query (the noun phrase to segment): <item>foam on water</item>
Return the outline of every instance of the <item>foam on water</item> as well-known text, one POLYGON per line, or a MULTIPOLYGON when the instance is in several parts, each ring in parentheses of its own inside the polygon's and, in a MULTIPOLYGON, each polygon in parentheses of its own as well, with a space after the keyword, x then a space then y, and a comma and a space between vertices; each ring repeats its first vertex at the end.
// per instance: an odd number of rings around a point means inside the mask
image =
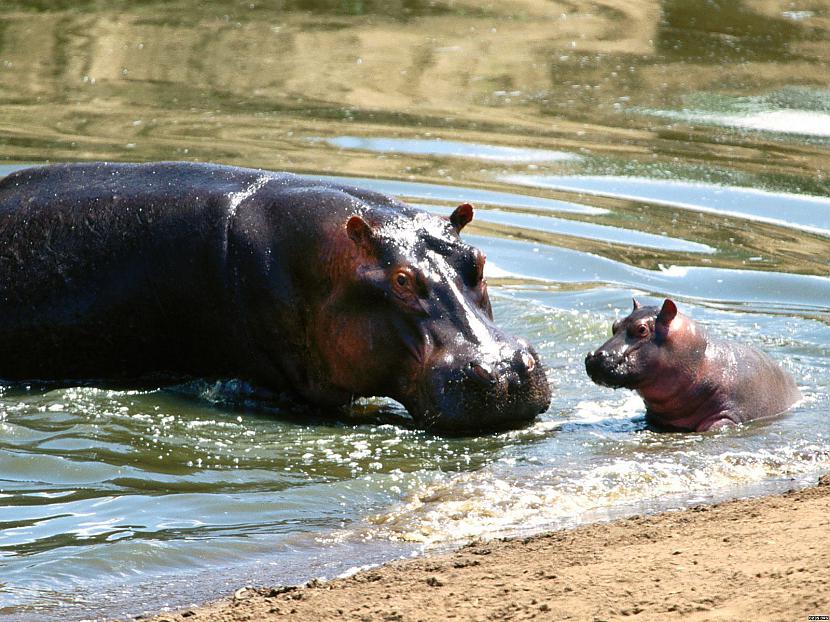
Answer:
POLYGON ((664 510, 727 498, 737 490, 751 491, 760 485, 769 487, 770 480, 808 483, 820 473, 830 469, 830 444, 803 442, 792 446, 754 451, 732 450, 710 455, 702 454, 691 447, 666 451, 657 456, 646 447, 623 457, 613 457, 599 464, 587 465, 582 470, 572 467, 540 468, 519 478, 507 476, 497 468, 461 474, 416 492, 405 503, 372 519, 387 537, 432 545, 574 526, 586 522, 657 510, 664 510))

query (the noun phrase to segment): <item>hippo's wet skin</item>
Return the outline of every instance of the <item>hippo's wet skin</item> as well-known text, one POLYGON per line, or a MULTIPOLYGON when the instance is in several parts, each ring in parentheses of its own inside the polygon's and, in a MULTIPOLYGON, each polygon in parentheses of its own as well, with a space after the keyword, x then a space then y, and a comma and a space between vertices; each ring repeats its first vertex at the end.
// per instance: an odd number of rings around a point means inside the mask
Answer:
POLYGON ((678 312, 675 303, 667 298, 661 307, 641 307, 635 300, 632 314, 613 324, 613 338, 585 358, 586 370, 593 381, 604 386, 634 389, 642 396, 647 408, 647 420, 657 426, 681 430, 703 431, 782 414, 802 396, 793 380, 767 355, 753 348, 732 342, 711 340, 703 327, 678 312))
POLYGON ((461 205, 449 219, 433 216, 378 193, 293 175, 223 166, 181 163, 121 164, 92 163, 46 166, 16 172, 0 182, 0 379, 130 387, 167 385, 195 378, 237 377, 276 391, 289 390, 313 405, 341 405, 358 396, 388 396, 402 402, 420 426, 459 433, 523 425, 549 406, 550 391, 544 368, 532 346, 495 326, 483 276, 483 253, 461 241, 458 234, 474 215, 470 205, 461 205))

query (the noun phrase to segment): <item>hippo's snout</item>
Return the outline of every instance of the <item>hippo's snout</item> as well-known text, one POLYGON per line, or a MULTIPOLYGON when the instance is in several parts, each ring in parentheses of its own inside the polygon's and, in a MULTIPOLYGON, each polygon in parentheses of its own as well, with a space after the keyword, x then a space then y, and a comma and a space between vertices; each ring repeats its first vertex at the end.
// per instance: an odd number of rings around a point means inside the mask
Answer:
POLYGON ((438 368, 430 378, 419 402, 411 411, 426 426, 435 431, 457 434, 470 434, 493 430, 517 428, 528 423, 550 406, 551 391, 544 366, 535 352, 527 348, 520 348, 496 363, 476 358, 462 366, 438 368))
POLYGON ((495 365, 479 361, 472 361, 464 371, 468 378, 485 386, 492 387, 501 383, 506 382, 517 386, 529 380, 533 371, 537 365, 537 358, 528 350, 522 349, 516 351, 511 359, 502 361, 495 365))
POLYGON ((484 363, 476 362, 471 362, 465 370, 465 372, 468 378, 485 386, 493 386, 497 384, 498 380, 498 376, 490 366, 484 363))

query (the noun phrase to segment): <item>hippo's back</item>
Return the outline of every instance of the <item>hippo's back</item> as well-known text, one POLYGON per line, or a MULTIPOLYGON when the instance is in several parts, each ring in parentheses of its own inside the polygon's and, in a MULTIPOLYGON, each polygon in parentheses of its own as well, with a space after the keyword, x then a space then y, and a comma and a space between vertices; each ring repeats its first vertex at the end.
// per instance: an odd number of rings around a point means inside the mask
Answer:
POLYGON ((18 171, 0 181, 0 379, 101 378, 109 375, 133 377, 174 375, 183 365, 193 367, 191 376, 206 373, 221 364, 222 340, 234 338, 234 327, 228 324, 228 296, 232 294, 225 277, 228 222, 237 206, 267 180, 290 185, 300 178, 292 175, 213 165, 182 163, 126 164, 91 163, 51 165, 18 171))
MULTIPOLYGON (((63 208, 82 208, 86 205, 94 205, 101 210, 107 206, 126 205, 137 198, 146 206, 162 208, 168 198, 175 197, 182 199, 190 197, 199 202, 215 199, 225 200, 237 193, 244 193, 245 189, 263 177, 288 181, 300 179, 295 176, 243 168, 209 164, 178 162, 144 163, 118 163, 95 162, 50 165, 34 167, 15 172, 0 180, 0 214, 9 215, 25 207, 29 210, 46 209, 53 211, 63 208)), ((186 204, 179 201, 179 207, 186 204)))

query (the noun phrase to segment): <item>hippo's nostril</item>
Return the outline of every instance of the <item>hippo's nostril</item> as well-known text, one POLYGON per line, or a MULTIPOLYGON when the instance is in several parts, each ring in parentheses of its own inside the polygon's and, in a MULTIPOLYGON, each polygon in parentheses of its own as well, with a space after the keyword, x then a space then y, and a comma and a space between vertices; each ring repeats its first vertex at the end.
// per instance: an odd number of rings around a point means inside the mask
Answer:
POLYGON ((586 358, 592 359, 598 361, 606 359, 609 357, 609 353, 604 350, 596 350, 589 353, 586 358))
POLYGON ((536 360, 532 354, 527 350, 520 350, 514 353, 512 361, 512 369, 522 375, 528 374, 533 371, 536 366, 536 360))
POLYGON ((467 370, 467 375, 474 380, 486 385, 495 385, 497 380, 492 370, 484 364, 475 362, 471 362, 467 370))

